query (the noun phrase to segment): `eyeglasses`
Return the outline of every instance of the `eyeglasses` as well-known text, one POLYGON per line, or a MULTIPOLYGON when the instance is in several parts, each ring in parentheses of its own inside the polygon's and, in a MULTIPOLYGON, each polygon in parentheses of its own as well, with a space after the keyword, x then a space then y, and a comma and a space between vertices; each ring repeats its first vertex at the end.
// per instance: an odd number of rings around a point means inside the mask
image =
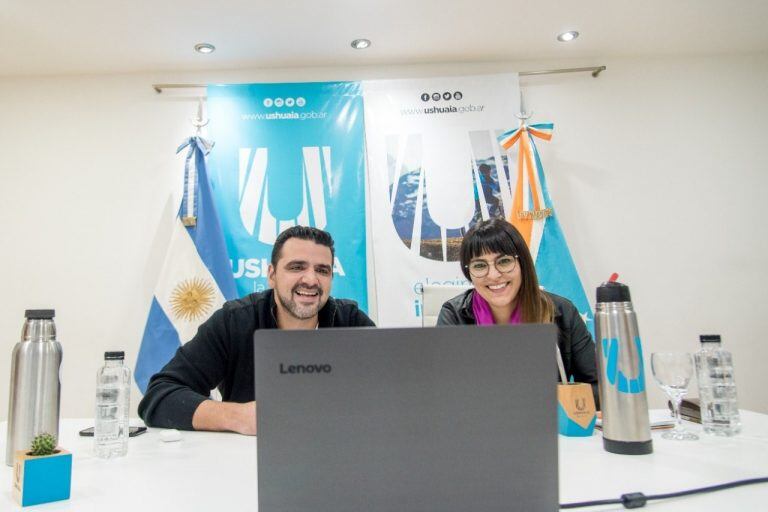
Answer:
MULTIPOLYGON (((504 255, 497 258, 493 263, 494 266, 499 273, 504 274, 512 272, 517 265, 518 255, 504 255)), ((470 275, 476 278, 481 278, 487 276, 489 272, 490 266, 489 262, 478 259, 465 266, 469 271, 470 275)))

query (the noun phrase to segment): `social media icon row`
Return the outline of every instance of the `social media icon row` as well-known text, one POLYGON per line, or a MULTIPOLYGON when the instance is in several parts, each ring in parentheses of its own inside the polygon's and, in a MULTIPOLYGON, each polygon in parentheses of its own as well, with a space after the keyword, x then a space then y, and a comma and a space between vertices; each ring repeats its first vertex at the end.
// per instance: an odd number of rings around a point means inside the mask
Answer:
POLYGON ((306 100, 302 97, 295 98, 295 99, 291 97, 287 98, 279 98, 265 98, 263 101, 263 106, 267 108, 273 107, 294 107, 292 106, 302 107, 306 105, 306 100))
POLYGON ((425 92, 421 94, 421 100, 425 102, 429 101, 431 97, 432 101, 438 101, 441 99, 446 100, 446 101, 451 99, 460 100, 464 97, 461 91, 457 91, 453 93, 449 92, 439 93, 438 91, 431 94, 425 92))

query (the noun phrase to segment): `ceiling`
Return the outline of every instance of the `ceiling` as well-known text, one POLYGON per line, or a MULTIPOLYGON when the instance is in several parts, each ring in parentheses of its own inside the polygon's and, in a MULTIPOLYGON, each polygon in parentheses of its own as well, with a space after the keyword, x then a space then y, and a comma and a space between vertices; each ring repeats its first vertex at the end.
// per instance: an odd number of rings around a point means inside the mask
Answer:
POLYGON ((83 0, 0 0, 0 77, 69 74, 115 73, 282 67, 376 65, 449 62, 600 58, 605 57, 768 53, 768 0, 617 0, 476 0, 472 1, 432 0, 284 0, 280 1, 238 0, 157 0, 153 1, 83 0), (556 42, 555 34, 575 28, 582 36, 570 44, 556 42), (212 55, 199 55, 192 48, 198 42, 210 42, 218 48, 212 55), (350 41, 363 36, 374 42, 368 50, 352 50, 350 41))

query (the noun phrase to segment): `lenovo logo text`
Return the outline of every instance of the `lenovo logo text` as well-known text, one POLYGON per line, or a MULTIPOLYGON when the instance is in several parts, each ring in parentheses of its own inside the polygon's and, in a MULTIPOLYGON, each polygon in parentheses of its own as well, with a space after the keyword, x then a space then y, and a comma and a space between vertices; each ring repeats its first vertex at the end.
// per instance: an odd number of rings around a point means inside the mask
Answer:
POLYGON ((332 369, 331 365, 327 364, 290 365, 285 365, 280 362, 279 369, 280 374, 302 374, 325 373, 331 373, 332 369))

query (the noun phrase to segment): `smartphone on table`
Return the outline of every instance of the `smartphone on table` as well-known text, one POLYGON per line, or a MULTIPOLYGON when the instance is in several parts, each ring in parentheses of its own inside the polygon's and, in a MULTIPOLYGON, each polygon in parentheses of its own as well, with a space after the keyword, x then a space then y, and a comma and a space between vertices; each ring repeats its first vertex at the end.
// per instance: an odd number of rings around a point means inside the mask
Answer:
MULTIPOLYGON (((147 427, 143 426, 130 426, 129 429, 129 437, 135 437, 144 433, 147 431, 147 427)), ((79 432, 79 435, 85 437, 94 437, 94 427, 89 427, 84 429, 79 432)))

